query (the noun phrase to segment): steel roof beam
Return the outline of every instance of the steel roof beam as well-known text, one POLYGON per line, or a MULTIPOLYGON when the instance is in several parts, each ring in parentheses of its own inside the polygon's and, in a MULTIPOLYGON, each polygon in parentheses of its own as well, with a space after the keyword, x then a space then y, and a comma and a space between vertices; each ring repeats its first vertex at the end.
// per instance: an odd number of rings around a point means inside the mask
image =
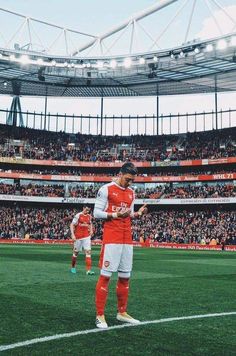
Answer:
POLYGON ((73 56, 76 56, 78 53, 83 51, 91 47, 97 40, 98 39, 101 41, 109 37, 125 28, 131 23, 135 21, 137 22, 138 21, 152 14, 177 1, 179 0, 159 0, 158 2, 142 11, 133 15, 132 17, 123 22, 123 23, 112 28, 108 31, 102 34, 95 39, 92 40, 81 47, 75 52, 74 51, 73 56))

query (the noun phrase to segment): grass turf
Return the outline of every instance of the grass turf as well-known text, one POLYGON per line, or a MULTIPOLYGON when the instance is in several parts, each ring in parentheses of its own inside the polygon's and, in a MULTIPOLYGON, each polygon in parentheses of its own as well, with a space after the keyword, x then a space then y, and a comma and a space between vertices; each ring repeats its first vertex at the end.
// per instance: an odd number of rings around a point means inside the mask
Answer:
MULTIPOLYGON (((70 273, 71 246, 11 245, 0 245, 0 278, 1 282, 0 311, 1 318, 0 329, 0 345, 10 344, 34 338, 94 328, 95 309, 94 304, 94 291, 99 272, 97 265, 99 254, 99 248, 93 248, 93 261, 96 276, 85 276, 84 256, 80 256, 78 260, 79 273, 74 275, 70 273)), ((129 313, 144 321, 172 317, 236 311, 236 255, 232 252, 163 250, 135 248, 134 269, 131 282, 129 305, 129 313)), ((119 329, 97 334, 82 335, 9 350, 2 353, 8 355, 91 355, 96 354, 114 355, 236 355, 236 315, 217 318, 175 321, 163 324, 154 324, 132 328, 119 329)), ((110 285, 110 289, 106 312, 108 325, 117 325, 115 288, 117 276, 113 275, 110 285)))

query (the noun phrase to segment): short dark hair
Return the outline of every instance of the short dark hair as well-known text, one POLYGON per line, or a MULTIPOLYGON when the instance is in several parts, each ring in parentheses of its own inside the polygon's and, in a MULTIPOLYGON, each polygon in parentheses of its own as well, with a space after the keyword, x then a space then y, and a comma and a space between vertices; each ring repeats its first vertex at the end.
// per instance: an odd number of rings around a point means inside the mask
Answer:
POLYGON ((86 205, 83 205, 83 209, 87 208, 91 210, 90 206, 86 205))
POLYGON ((138 171, 134 164, 130 162, 125 162, 127 163, 123 164, 120 170, 120 173, 125 174, 137 175, 138 171))

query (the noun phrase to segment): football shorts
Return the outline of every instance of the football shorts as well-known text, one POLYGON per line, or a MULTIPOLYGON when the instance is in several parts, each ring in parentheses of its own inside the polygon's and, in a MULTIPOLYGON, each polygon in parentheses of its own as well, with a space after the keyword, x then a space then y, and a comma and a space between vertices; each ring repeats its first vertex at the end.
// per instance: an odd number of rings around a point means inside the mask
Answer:
POLYGON ((78 238, 75 242, 74 240, 74 249, 78 252, 84 250, 91 250, 91 238, 90 236, 85 238, 79 239, 78 238))
POLYGON ((131 272, 132 270, 133 258, 133 245, 129 244, 104 244, 102 247, 99 264, 99 267, 103 270, 110 272, 131 272))

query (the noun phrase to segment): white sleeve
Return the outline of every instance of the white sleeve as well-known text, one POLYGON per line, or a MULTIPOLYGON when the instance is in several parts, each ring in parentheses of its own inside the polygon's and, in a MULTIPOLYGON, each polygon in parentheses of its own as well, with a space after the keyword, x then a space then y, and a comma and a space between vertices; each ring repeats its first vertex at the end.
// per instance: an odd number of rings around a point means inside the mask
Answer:
POLYGON ((77 225, 78 223, 79 218, 80 214, 79 212, 78 214, 76 214, 72 221, 73 226, 74 225, 77 225))
POLYGON ((107 186, 103 185, 99 190, 95 201, 94 212, 93 214, 95 218, 100 219, 107 219, 108 215, 107 211, 106 213, 105 211, 107 207, 108 203, 108 190, 107 186))
POLYGON ((130 207, 131 213, 131 215, 129 216, 134 217, 134 207, 135 195, 133 192, 133 200, 130 207))

